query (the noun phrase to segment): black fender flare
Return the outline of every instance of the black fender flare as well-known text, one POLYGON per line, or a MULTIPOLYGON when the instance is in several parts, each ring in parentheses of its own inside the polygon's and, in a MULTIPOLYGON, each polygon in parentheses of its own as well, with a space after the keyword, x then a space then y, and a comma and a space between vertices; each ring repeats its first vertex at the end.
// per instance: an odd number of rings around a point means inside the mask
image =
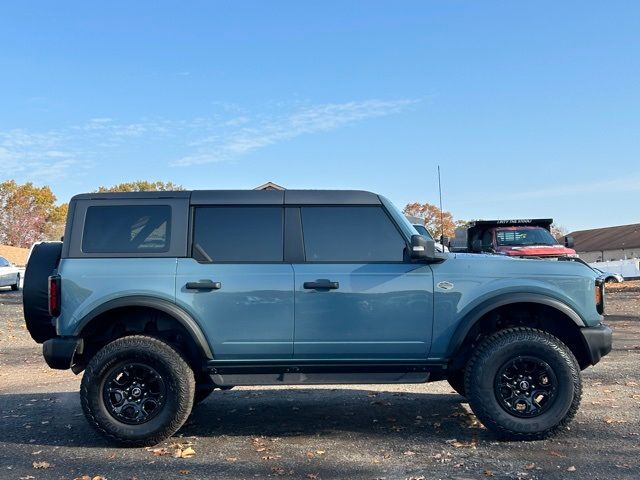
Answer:
POLYGON ((114 309, 126 307, 143 307, 155 309, 163 312, 171 316, 183 326, 191 337, 204 357, 208 360, 212 360, 214 357, 205 334, 192 316, 179 306, 165 299, 149 296, 136 295, 132 296, 121 297, 105 302, 92 310, 79 321, 73 333, 74 336, 81 337, 82 332, 87 325, 95 318, 102 314, 114 309))
POLYGON ((447 357, 451 359, 462 345, 467 335, 475 324, 485 315, 495 309, 507 305, 519 303, 531 303, 548 306, 554 308, 569 317, 576 325, 576 327, 581 328, 586 326, 583 320, 575 310, 565 303, 555 298, 543 294, 525 293, 507 293, 488 299, 481 303, 465 315, 457 327, 449 343, 447 350, 447 357))

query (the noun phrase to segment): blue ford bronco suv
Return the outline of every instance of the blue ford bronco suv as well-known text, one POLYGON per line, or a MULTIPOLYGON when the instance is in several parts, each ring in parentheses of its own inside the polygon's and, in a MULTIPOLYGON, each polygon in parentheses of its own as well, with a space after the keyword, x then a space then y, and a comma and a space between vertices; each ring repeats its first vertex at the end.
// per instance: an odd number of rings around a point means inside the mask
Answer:
POLYGON ((611 348, 611 330, 603 324, 604 285, 591 268, 581 262, 507 258, 503 256, 436 252, 433 241, 422 236, 386 198, 366 191, 201 191, 80 194, 71 199, 64 241, 36 244, 28 261, 24 286, 25 323, 51 368, 84 372, 80 394, 82 407, 90 424, 113 441, 132 446, 156 444, 175 433, 186 421, 193 406, 215 390, 243 385, 337 384, 342 383, 414 383, 445 380, 468 401, 478 418, 499 437, 526 440, 545 438, 565 427, 576 413, 581 397, 581 370, 598 362, 611 348))

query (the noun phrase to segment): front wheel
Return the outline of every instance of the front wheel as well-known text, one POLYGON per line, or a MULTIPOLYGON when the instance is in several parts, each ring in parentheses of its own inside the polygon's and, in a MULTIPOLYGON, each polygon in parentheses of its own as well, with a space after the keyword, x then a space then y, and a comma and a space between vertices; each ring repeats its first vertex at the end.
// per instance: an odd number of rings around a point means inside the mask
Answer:
POLYGON ((579 365, 571 351, 557 338, 545 332, 531 328, 518 327, 497 332, 481 342, 470 359, 465 376, 465 387, 470 406, 480 421, 502 438, 520 440, 535 440, 549 437, 565 427, 576 414, 580 402, 582 389, 579 365))
POLYGON ((182 356, 168 344, 156 338, 139 335, 118 338, 104 347, 90 360, 81 382, 81 401, 86 418, 97 431, 110 439, 127 446, 141 446, 154 445, 174 434, 186 421, 192 409, 195 387, 194 373, 182 356))
POLYGON ((12 291, 16 291, 19 290, 20 282, 20 276, 19 273, 16 277, 16 283, 10 286, 12 291))

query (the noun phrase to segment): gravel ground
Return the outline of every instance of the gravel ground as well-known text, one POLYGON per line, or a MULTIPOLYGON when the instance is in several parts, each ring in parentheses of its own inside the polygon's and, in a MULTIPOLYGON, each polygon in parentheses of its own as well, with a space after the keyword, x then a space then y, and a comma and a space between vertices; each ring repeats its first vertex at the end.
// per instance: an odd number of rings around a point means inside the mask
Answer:
POLYGON ((444 381, 423 385, 280 388, 238 388, 225 392, 217 391, 195 409, 189 421, 174 438, 152 449, 113 448, 89 427, 82 414, 78 394, 80 378, 67 371, 49 370, 41 356, 40 347, 31 340, 23 324, 20 292, 0 291, 0 479, 66 479, 103 477, 107 479, 291 478, 312 479, 429 479, 433 478, 558 479, 563 478, 640 479, 640 369, 640 282, 613 289, 608 296, 607 321, 614 330, 614 351, 596 366, 583 372, 585 390, 580 411, 568 430, 550 440, 537 442, 498 442, 476 421, 463 398, 453 392, 444 381), (196 452, 190 457, 188 447, 196 452))

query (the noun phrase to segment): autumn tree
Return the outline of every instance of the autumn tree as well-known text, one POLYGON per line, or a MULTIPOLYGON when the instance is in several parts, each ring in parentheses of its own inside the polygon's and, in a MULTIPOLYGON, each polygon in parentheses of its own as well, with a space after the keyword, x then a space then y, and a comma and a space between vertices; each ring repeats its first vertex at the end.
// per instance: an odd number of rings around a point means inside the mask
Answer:
POLYGON ((423 204, 415 202, 407 204, 404 208, 403 212, 407 215, 420 218, 427 229, 435 239, 442 234, 449 237, 453 237, 455 229, 461 221, 455 222, 451 213, 447 211, 442 211, 435 205, 428 203, 423 204))
POLYGON ((569 233, 567 228, 562 225, 558 224, 554 222, 554 223, 551 224, 550 229, 551 233, 555 239, 559 241, 560 243, 564 243, 564 237, 569 233))
POLYGON ((127 182, 107 187, 102 186, 98 188, 97 192, 127 192, 150 191, 175 191, 184 190, 183 186, 170 182, 157 181, 153 182, 141 180, 136 180, 138 181, 127 182))
POLYGON ((57 205, 55 196, 48 186, 38 187, 29 182, 21 185, 13 180, 8 180, 0 183, 0 244, 28 248, 36 241, 45 240, 58 240, 63 234, 67 210, 67 204, 57 205))

